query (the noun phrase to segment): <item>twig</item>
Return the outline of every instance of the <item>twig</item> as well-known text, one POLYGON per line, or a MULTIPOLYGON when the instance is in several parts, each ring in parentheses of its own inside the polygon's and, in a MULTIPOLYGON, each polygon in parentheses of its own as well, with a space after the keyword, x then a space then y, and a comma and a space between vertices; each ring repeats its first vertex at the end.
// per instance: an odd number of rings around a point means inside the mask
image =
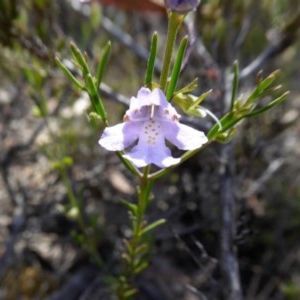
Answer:
POLYGON ((260 67, 268 60, 275 57, 283 52, 294 43, 297 39, 297 32, 300 26, 300 12, 279 32, 274 33, 273 38, 270 43, 264 51, 253 61, 240 72, 240 79, 245 79, 246 77, 259 70, 260 67))
MULTIPOLYGON (((232 143, 224 144, 221 150, 221 162, 222 162, 220 170, 220 190, 221 212, 221 228, 220 232, 221 236, 221 261, 220 261, 223 278, 223 283, 222 290, 225 300, 239 300, 243 299, 240 279, 238 259, 234 242, 236 232, 235 211, 234 180, 234 168, 233 145, 232 143)), ((230 104, 230 98, 231 86, 228 80, 230 80, 228 74, 225 77, 225 91, 224 112, 227 111, 230 104)))
POLYGON ((189 45, 187 49, 182 69, 183 70, 185 69, 190 59, 192 53, 193 53, 194 50, 201 60, 204 66, 204 68, 211 68, 212 66, 216 66, 216 63, 211 55, 208 51, 203 43, 201 38, 197 32, 196 24, 196 20, 195 13, 191 13, 185 18, 184 23, 187 34, 189 38, 189 45))
POLYGON ((252 24, 251 19, 250 17, 246 17, 243 21, 241 28, 235 41, 234 46, 235 49, 239 49, 241 47, 245 40, 250 29, 252 24))
POLYGON ((234 173, 232 165, 233 165, 233 148, 231 142, 222 147, 221 154, 221 158, 223 162, 222 169, 220 173, 221 186, 220 187, 221 213, 221 267, 224 281, 223 286, 223 291, 225 299, 232 300, 242 300, 242 293, 240 281, 239 268, 234 241, 236 228, 235 219, 235 200, 233 186, 234 185, 233 180, 234 173))
MULTIPOLYGON (((177 240, 181 242, 185 250, 189 256, 195 263, 198 267, 201 272, 199 276, 197 276, 196 282, 197 286, 203 285, 213 276, 211 276, 216 267, 217 263, 218 263, 216 259, 208 255, 206 250, 199 240, 192 236, 193 242, 199 251, 199 253, 195 254, 193 252, 183 239, 182 239, 177 231, 173 228, 171 228, 173 234, 177 240)), ((198 296, 202 300, 207 299, 205 295, 195 287, 189 284, 186 284, 185 287, 194 294, 198 296)))
POLYGON ((208 51, 203 43, 202 39, 199 37, 197 37, 196 43, 195 48, 196 46, 196 52, 202 61, 203 61, 204 67, 208 68, 217 65, 215 61, 211 55, 208 51))
POLYGON ((100 90, 103 94, 104 95, 118 102, 127 105, 125 106, 129 106, 129 98, 128 98, 121 94, 116 92, 108 85, 102 82, 100 85, 100 90))
POLYGON ((258 192, 263 185, 273 176, 275 172, 277 172, 284 163, 285 161, 285 159, 279 158, 271 162, 265 172, 254 182, 250 185, 248 189, 244 192, 243 197, 246 198, 247 198, 254 194, 258 192))
POLYGON ((194 13, 190 13, 184 20, 184 24, 189 38, 189 43, 181 69, 181 71, 184 71, 185 70, 190 59, 190 57, 195 48, 198 37, 197 37, 195 25, 195 15, 194 13))
MULTIPOLYGON (((139 57, 146 61, 148 60, 149 53, 148 50, 141 46, 136 43, 136 42, 130 35, 119 28, 108 18, 104 16, 103 15, 102 22, 102 26, 105 31, 106 31, 113 37, 120 42, 126 46, 131 49, 131 51, 137 55, 139 57)), ((162 67, 161 62, 157 59, 156 62, 155 67, 155 71, 160 74, 162 67)))
POLYGON ((194 287, 188 284, 186 284, 186 288, 195 295, 199 297, 197 298, 200 300, 208 300, 208 299, 204 294, 194 287))

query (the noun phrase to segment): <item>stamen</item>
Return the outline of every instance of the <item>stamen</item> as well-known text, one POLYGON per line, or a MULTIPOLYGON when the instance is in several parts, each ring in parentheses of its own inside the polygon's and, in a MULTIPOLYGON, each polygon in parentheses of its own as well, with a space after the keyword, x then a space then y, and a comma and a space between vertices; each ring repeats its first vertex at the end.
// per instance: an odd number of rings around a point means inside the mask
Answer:
POLYGON ((130 121, 130 118, 126 113, 123 118, 123 122, 130 121))
POLYGON ((211 118, 215 120, 218 125, 220 130, 222 129, 222 126, 220 121, 216 115, 211 112, 211 111, 207 109, 202 106, 198 106, 203 110, 204 110, 206 114, 208 114, 211 118))
POLYGON ((172 121, 178 121, 179 119, 178 115, 175 115, 175 113, 172 117, 172 121))
POLYGON ((152 104, 150 110, 151 108, 150 113, 150 119, 154 119, 155 106, 156 105, 152 104))

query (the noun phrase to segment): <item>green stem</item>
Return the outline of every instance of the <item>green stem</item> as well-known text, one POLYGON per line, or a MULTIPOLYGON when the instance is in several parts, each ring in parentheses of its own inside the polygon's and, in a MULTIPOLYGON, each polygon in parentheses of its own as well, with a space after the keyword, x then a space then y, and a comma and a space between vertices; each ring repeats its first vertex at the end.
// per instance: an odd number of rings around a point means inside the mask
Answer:
POLYGON ((81 212, 81 208, 75 196, 71 187, 71 184, 68 178, 66 170, 63 166, 60 170, 62 180, 63 184, 66 189, 68 197, 69 200, 72 207, 76 208, 77 212, 76 217, 77 217, 77 221, 80 228, 81 229, 83 229, 85 226, 83 218, 81 212))
MULTIPOLYGON (((133 236, 131 244, 132 248, 132 264, 138 259, 138 254, 139 256, 137 249, 142 243, 143 242, 141 238, 142 234, 142 231, 145 224, 145 213, 148 203, 149 205, 150 199, 150 194, 152 186, 152 181, 148 180, 147 176, 148 170, 143 173, 145 174, 144 175, 142 179, 141 177, 141 181, 140 186, 138 192, 138 207, 133 229, 133 236)), ((133 264, 131 272, 135 273, 134 270, 133 264)))
POLYGON ((150 172, 150 166, 146 166, 144 170, 143 176, 141 179, 141 181, 138 196, 138 202, 137 219, 137 223, 135 235, 138 240, 143 228, 144 219, 144 215, 148 204, 149 204, 150 200, 150 195, 153 182, 147 178, 150 172))
POLYGON ((63 183, 65 187, 67 192, 68 198, 72 207, 76 208, 76 220, 81 232, 82 232, 86 239, 86 241, 85 245, 83 245, 86 249, 88 253, 90 253, 95 261, 99 267, 103 267, 103 262, 97 250, 97 246, 95 243, 94 239, 90 237, 89 233, 87 231, 82 212, 82 208, 78 201, 77 200, 75 195, 72 189, 70 181, 67 175, 66 170, 65 168, 61 168, 60 171, 63 183))
POLYGON ((132 225, 132 229, 133 235, 131 240, 125 243, 128 245, 127 249, 129 249, 125 255, 127 259, 124 271, 120 281, 118 290, 119 300, 124 299, 130 299, 136 291, 131 284, 133 278, 139 274, 148 264, 146 257, 148 253, 148 243, 144 241, 143 230, 146 224, 145 219, 145 214, 148 204, 150 203, 152 186, 153 186, 153 181, 148 178, 150 171, 150 166, 144 167, 144 171, 140 179, 140 184, 138 190, 138 201, 136 213, 133 214, 132 225))
POLYGON ((179 27, 182 22, 183 18, 183 17, 178 15, 178 14, 171 12, 169 14, 169 19, 167 37, 165 50, 164 54, 162 70, 160 80, 160 88, 164 91, 166 92, 167 83, 168 79, 171 62, 174 47, 178 30, 179 27))

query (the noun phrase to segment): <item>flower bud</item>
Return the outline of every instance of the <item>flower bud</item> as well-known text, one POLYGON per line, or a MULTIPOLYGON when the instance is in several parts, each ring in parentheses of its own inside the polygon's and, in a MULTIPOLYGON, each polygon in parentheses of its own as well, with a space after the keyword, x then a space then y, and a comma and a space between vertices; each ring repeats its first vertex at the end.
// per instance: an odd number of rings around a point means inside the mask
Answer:
POLYGON ((180 14, 184 14, 196 9, 198 5, 199 5, 201 0, 165 0, 166 6, 167 7, 172 11, 174 11, 180 14))

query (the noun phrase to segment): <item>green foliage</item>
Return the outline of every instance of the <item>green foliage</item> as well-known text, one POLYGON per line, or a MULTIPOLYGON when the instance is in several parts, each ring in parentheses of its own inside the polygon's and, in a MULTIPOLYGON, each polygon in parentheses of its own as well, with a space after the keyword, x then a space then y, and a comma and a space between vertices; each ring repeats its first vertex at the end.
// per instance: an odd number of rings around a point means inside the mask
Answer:
POLYGON ((112 43, 108 42, 105 47, 101 58, 98 65, 97 69, 96 82, 96 86, 99 87, 100 85, 101 84, 105 69, 107 65, 111 48, 111 44, 112 43))
POLYGON ((140 234, 141 234, 142 237, 145 234, 150 232, 151 231, 152 231, 158 227, 164 224, 167 221, 164 219, 159 219, 161 220, 157 220, 152 223, 148 225, 143 228, 140 234))
POLYGON ((149 55, 147 66, 145 81, 145 86, 149 87, 150 88, 153 81, 153 77, 155 65, 155 61, 157 53, 158 36, 156 31, 153 35, 152 37, 149 55))
POLYGON ((167 82, 168 80, 172 57, 173 52, 178 31, 179 27, 182 23, 183 19, 183 17, 171 12, 169 14, 168 31, 166 45, 163 59, 163 63, 159 84, 161 89, 165 92, 167 91, 167 82))
POLYGON ((76 87, 87 92, 91 101, 93 107, 95 111, 101 118, 104 123, 107 123, 107 114, 104 107, 103 102, 99 94, 98 88, 101 83, 105 67, 107 63, 110 50, 110 41, 106 46, 103 54, 98 65, 96 77, 92 76, 91 72, 88 65, 87 59, 87 55, 82 53, 77 46, 73 43, 71 43, 71 52, 73 57, 73 61, 75 65, 81 72, 83 77, 83 81, 81 82, 76 79, 66 66, 62 63, 58 57, 56 57, 56 61, 58 65, 64 73, 76 87))
MULTIPOLYGON (((277 79, 279 75, 279 71, 275 71, 264 79, 260 78, 257 83, 255 87, 247 98, 245 99, 238 98, 233 101, 234 97, 232 97, 232 105, 231 110, 220 119, 221 129, 217 123, 209 132, 207 136, 211 140, 218 140, 220 137, 220 142, 222 142, 226 139, 232 136, 232 131, 227 132, 242 120, 242 119, 251 117, 256 116, 276 106, 285 100, 289 92, 281 92, 278 88, 278 86, 272 87, 271 88, 271 84, 277 79), (258 108, 259 102, 257 102, 267 96, 273 98, 268 104, 258 108)), ((233 90, 233 94, 236 94, 235 89, 235 85, 237 85, 237 81, 238 80, 234 79, 233 90)), ((234 78, 239 74, 236 71, 234 78)))
POLYGON ((57 57, 55 58, 56 62, 67 78, 73 83, 75 87, 83 91, 84 87, 83 83, 82 83, 76 79, 76 78, 68 68, 67 68, 57 57))
POLYGON ((72 166, 73 164, 74 163, 72 158, 68 156, 66 156, 61 159, 62 160, 57 161, 53 161, 52 164, 52 168, 59 171, 62 170, 63 170, 72 166))
POLYGON ((171 75, 170 82, 169 82, 166 94, 166 98, 169 100, 171 99, 176 88, 179 78, 182 65, 182 64, 186 50, 188 43, 189 42, 188 37, 184 37, 181 42, 179 46, 177 54, 173 67, 171 75))
POLYGON ((206 116, 206 113, 200 105, 204 99, 210 95, 212 91, 212 90, 209 91, 204 93, 197 97, 191 94, 177 93, 173 98, 174 103, 176 103, 181 109, 185 114, 196 117, 200 117, 202 118, 206 116))

